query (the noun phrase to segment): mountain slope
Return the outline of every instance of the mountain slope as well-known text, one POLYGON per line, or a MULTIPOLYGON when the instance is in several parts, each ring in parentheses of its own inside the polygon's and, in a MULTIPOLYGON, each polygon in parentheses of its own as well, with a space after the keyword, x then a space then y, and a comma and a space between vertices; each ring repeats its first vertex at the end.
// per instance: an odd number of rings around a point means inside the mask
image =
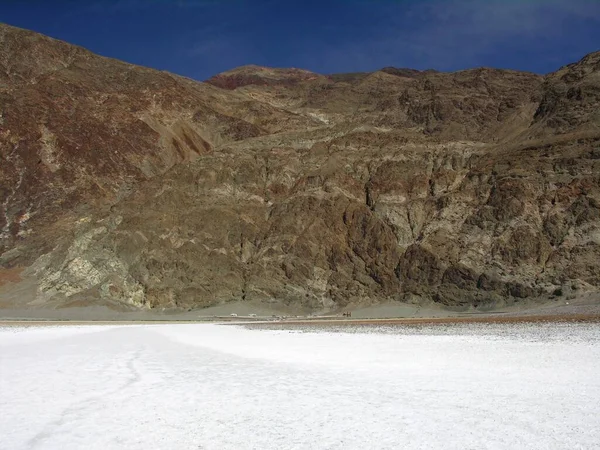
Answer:
POLYGON ((88 206, 92 209, 118 202, 137 182, 163 173, 175 164, 194 159, 224 142, 256 136, 285 128, 308 127, 311 121, 232 94, 224 96, 218 89, 180 77, 96 56, 86 50, 27 31, 3 25, 0 29, 0 77, 0 95, 2 134, 0 177, 4 202, 0 212, 1 250, 13 246, 19 237, 30 236, 45 242, 62 216, 71 215, 70 220, 79 214, 72 210, 88 206))
POLYGON ((455 73, 386 68, 372 74, 324 76, 297 69, 272 69, 249 66, 221 74, 203 83, 99 57, 79 48, 3 24, 0 28, 1 73, 0 260, 4 267, 29 267, 22 275, 36 278, 39 287, 33 304, 52 306, 104 302, 150 307, 194 308, 235 300, 313 310, 331 310, 387 300, 419 302, 433 301, 456 307, 511 304, 524 298, 546 298, 556 292, 595 291, 600 285, 600 160, 598 52, 549 76, 479 68, 455 73))

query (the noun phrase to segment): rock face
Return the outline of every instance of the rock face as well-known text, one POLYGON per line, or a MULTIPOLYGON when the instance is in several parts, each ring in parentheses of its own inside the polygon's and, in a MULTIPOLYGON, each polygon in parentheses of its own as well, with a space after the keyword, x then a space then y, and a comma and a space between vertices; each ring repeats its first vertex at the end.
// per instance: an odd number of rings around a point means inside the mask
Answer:
POLYGON ((499 305, 571 290, 598 290, 600 280, 600 52, 547 76, 484 68, 451 73, 388 68, 373 73, 324 76, 297 69, 272 69, 250 66, 220 74, 203 83, 101 57, 80 48, 23 30, 0 24, 0 262, 5 270, 22 267, 40 283, 34 304, 68 305, 77 302, 117 302, 144 307, 194 308, 236 300, 323 311, 390 300, 433 301, 452 307, 499 305))

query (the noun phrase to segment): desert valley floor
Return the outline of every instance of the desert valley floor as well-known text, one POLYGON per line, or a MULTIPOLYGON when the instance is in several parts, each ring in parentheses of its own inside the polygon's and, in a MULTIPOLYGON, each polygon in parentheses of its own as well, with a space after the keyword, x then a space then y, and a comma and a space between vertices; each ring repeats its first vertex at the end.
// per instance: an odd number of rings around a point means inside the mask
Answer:
POLYGON ((587 449, 600 448, 600 377, 600 326, 596 324, 485 324, 301 328, 277 330, 213 324, 108 325, 21 327, 0 327, 0 449, 104 449, 108 448, 229 449, 299 448, 340 449, 358 448, 397 449, 506 449, 587 449))

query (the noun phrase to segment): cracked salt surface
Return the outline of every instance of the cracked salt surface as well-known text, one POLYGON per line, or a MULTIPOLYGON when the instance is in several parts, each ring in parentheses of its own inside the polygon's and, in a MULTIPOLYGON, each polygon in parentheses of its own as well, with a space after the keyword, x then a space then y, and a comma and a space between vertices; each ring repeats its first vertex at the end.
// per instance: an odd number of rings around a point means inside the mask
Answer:
POLYGON ((514 325, 402 328, 311 329, 302 331, 246 329, 232 325, 162 325, 0 328, 0 449, 354 449, 510 449, 600 449, 600 325, 514 325))

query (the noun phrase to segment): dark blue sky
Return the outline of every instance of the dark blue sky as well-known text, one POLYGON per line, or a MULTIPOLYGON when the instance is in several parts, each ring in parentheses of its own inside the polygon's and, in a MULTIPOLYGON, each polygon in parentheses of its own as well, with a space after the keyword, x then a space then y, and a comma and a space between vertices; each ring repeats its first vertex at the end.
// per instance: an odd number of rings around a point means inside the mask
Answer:
POLYGON ((600 48, 600 0, 229 0, 0 0, 0 21, 46 34, 88 48, 96 53, 202 80, 218 72, 246 64, 303 68, 322 73, 368 71, 389 66, 450 71, 479 66, 499 67, 546 73, 600 48))

